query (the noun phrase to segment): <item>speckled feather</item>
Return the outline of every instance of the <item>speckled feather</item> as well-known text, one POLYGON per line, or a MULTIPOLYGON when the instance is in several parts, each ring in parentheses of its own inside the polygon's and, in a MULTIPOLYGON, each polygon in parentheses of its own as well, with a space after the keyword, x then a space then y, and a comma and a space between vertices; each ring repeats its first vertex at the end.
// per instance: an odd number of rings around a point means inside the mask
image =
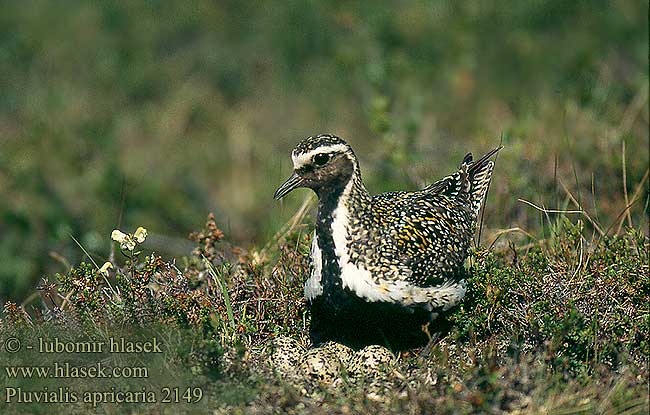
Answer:
MULTIPOLYGON (((387 281, 405 280, 419 287, 429 287, 443 284, 462 274, 458 272, 462 266, 475 230, 477 217, 491 176, 493 164, 484 157, 474 164, 469 153, 464 159, 459 171, 436 182, 422 190, 409 192, 405 191, 389 192, 370 197, 361 181, 360 172, 352 177, 352 185, 348 200, 344 201, 349 208, 350 216, 348 246, 351 261, 367 269, 378 282, 387 281)), ((333 135, 319 135, 304 140, 295 147, 294 154, 305 154, 326 146, 348 143, 333 135)))
MULTIPOLYGON (((387 280, 404 279, 420 287, 441 285, 462 275, 459 270, 462 266, 475 231, 476 223, 493 168, 493 162, 482 159, 476 172, 470 172, 472 154, 468 154, 458 172, 420 191, 408 192, 404 191, 383 193, 372 197, 369 204, 361 209, 357 208, 350 229, 350 244, 351 258, 361 264, 373 274, 387 280)), ((361 192, 366 189, 357 189, 361 192)))
POLYGON ((333 313, 342 312, 358 303, 347 298, 347 292, 369 303, 397 304, 409 308, 427 309, 433 319, 437 311, 449 309, 458 303, 465 293, 463 264, 476 228, 477 219, 486 195, 494 164, 489 158, 501 148, 495 149, 474 162, 470 153, 463 158, 458 170, 421 190, 389 192, 371 196, 363 185, 358 161, 352 149, 344 140, 332 135, 319 135, 302 140, 292 151, 295 175, 277 191, 276 197, 281 197, 294 187, 311 187, 319 197, 318 217, 312 251, 311 275, 305 285, 305 294, 310 302, 323 297, 326 304, 318 307, 321 314, 330 307, 333 313))

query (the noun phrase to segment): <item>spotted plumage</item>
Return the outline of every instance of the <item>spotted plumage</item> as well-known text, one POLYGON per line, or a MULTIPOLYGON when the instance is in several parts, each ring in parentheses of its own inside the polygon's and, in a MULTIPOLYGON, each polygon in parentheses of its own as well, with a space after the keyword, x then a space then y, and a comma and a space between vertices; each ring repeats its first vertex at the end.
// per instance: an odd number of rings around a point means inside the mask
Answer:
POLYGON ((500 149, 493 150, 477 161, 473 161, 471 154, 466 155, 457 171, 421 190, 392 192, 371 196, 363 185, 358 161, 352 149, 344 140, 332 135, 319 135, 302 140, 292 152, 294 174, 275 192, 278 199, 297 187, 311 188, 318 196, 318 214, 311 252, 311 273, 305 284, 305 295, 312 313, 311 337, 315 344, 330 340, 337 340, 358 348, 370 344, 382 344, 395 348, 407 348, 424 342, 427 338, 421 329, 422 325, 429 323, 440 313, 458 304, 467 290, 463 263, 475 231, 478 216, 486 194, 494 164, 489 158, 500 149))

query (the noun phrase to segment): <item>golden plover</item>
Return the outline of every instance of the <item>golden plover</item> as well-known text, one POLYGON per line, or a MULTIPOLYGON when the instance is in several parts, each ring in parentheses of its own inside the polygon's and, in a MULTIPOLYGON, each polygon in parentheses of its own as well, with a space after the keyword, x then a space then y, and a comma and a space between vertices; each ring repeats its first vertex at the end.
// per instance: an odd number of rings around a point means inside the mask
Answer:
POLYGON ((408 348, 423 344, 429 338, 421 328, 435 319, 439 314, 457 305, 466 293, 465 261, 495 163, 489 160, 501 147, 494 149, 475 161, 467 154, 456 172, 433 183, 421 190, 389 192, 371 196, 363 184, 358 161, 351 147, 339 137, 323 134, 304 139, 292 151, 294 173, 275 191, 275 198, 280 199, 295 188, 304 187, 312 189, 318 195, 318 211, 311 251, 311 270, 304 289, 312 317, 310 333, 315 346, 332 339, 357 348, 370 344, 383 344, 395 349, 408 348))

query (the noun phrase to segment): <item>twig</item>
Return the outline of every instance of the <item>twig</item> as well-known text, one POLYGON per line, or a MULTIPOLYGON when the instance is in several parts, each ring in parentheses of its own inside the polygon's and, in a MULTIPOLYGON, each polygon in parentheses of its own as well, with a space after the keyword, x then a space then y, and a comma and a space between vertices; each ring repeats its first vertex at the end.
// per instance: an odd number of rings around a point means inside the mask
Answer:
POLYGON ((602 230, 600 226, 594 221, 582 207, 582 206, 575 198, 561 180, 558 181, 569 198, 577 207, 581 209, 583 214, 585 217, 598 232, 600 236, 604 236, 605 234, 602 230))
POLYGON ((100 268, 92 257, 88 252, 72 234, 69 234, 69 235, 78 246, 85 254, 91 261, 97 269, 98 271, 100 268))
POLYGON ((63 265, 66 269, 66 270, 70 270, 72 267, 68 260, 60 254, 54 251, 49 251, 49 256, 57 261, 63 265))
MULTIPOLYGON (((628 206, 629 202, 627 188, 626 160, 626 144, 625 140, 622 140, 622 165, 623 187, 625 205, 628 206)), ((630 211, 628 208, 626 211, 626 215, 629 227, 632 227, 632 221, 630 211)), ((619 226, 617 233, 621 232, 620 231, 621 227, 619 226)))
POLYGON ((517 232, 523 233, 527 236, 532 239, 536 239, 533 235, 519 227, 512 227, 514 228, 502 229, 496 232, 494 240, 493 240, 488 249, 490 252, 500 237, 506 234, 517 232))
POLYGON ((612 224, 608 228, 606 233, 608 233, 615 224, 619 221, 619 225, 617 231, 617 235, 622 228, 622 224, 624 221, 624 215, 636 202, 639 197, 644 184, 647 179, 649 175, 650 169, 646 169, 646 172, 637 186, 634 193, 632 197, 632 201, 622 210, 612 224))
MULTIPOLYGON (((574 154, 574 150, 572 147, 571 142, 568 138, 567 129, 567 109, 565 108, 563 112, 563 121, 562 125, 564 134, 562 134, 567 146, 570 154, 570 158, 571 166, 575 181, 578 194, 578 201, 574 203, 582 210, 582 200, 583 200, 579 181, 575 164, 574 154)), ((567 190, 565 187, 564 189, 566 192, 567 190)), ((571 195, 572 199, 574 197, 571 195)))
POLYGON ((592 171, 591 178, 591 186, 593 205, 595 217, 598 222, 599 219, 598 210, 597 205, 595 191, 595 177, 593 172, 592 171))
POLYGON ((301 206, 287 223, 281 227, 279 231, 273 236, 260 252, 260 258, 264 259, 267 253, 271 246, 276 244, 276 242, 292 232, 295 227, 301 222, 308 210, 311 207, 314 200, 314 195, 310 193, 310 195, 305 198, 301 206))
MULTIPOLYGON (((98 265, 88 252, 72 234, 68 234, 73 240, 91 261, 99 272, 100 268, 98 265)), ((105 273, 100 272, 101 275, 103 279, 106 283, 111 291, 115 294, 117 293, 110 283, 106 277, 105 273)))
POLYGON ((541 207, 538 206, 533 203, 521 198, 520 198, 516 200, 523 203, 524 203, 544 213, 551 213, 574 214, 583 214, 586 213, 582 210, 566 210, 548 209, 541 207))
MULTIPOLYGON (((545 216, 549 225, 549 228, 551 233, 553 237, 557 237, 557 226, 553 226, 553 224, 549 215, 549 213, 546 209, 546 208, 542 203, 542 209, 544 209, 541 213, 545 216)), ((542 227, 543 225, 543 216, 542 218, 542 227)))
POLYGON ((28 304, 32 302, 35 298, 36 298, 41 294, 37 291, 31 294, 21 303, 20 307, 23 308, 28 304))
POLYGON ((624 113, 620 124, 615 132, 615 136, 620 137, 626 134, 632 127, 636 119, 641 112, 648 98, 648 86, 647 84, 641 87, 630 104, 626 109, 624 113))
POLYGON ((70 304, 70 298, 72 294, 72 291, 70 291, 65 297, 61 296, 63 299, 60 308, 62 311, 65 309, 66 305, 70 304))
MULTIPOLYGON (((603 237, 604 234, 602 230, 591 218, 586 211, 582 210, 565 210, 547 209, 536 205, 524 199, 519 198, 518 201, 526 204, 545 214, 551 213, 568 214, 582 214, 594 227, 603 237)), ((577 201, 569 194, 570 199, 577 204, 577 201)), ((560 180, 560 182, 564 188, 564 186, 560 180)), ((568 192, 566 188, 564 190, 568 192)))

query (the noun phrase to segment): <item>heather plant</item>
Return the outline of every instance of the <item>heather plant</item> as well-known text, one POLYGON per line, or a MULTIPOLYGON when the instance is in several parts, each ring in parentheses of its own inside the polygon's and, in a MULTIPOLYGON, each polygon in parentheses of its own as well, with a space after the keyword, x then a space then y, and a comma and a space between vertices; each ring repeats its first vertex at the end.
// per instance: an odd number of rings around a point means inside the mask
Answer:
MULTIPOLYGON (((56 283, 41 283, 44 311, 28 310, 9 302, 5 307, 1 330, 5 333, 20 331, 26 339, 64 327, 67 338, 123 333, 137 337, 138 330, 148 333, 181 333, 164 337, 171 347, 164 359, 189 379, 200 380, 206 393, 205 407, 227 412, 238 411, 317 413, 325 408, 337 412, 435 411, 440 413, 513 412, 542 413, 564 407, 601 413, 626 409, 633 413, 647 408, 642 379, 647 378, 648 332, 648 238, 633 227, 617 235, 591 238, 583 222, 561 217, 548 232, 550 238, 530 243, 498 244, 472 251, 469 266, 470 283, 465 300, 447 319, 443 330, 433 329, 433 342, 424 349, 402 353, 384 392, 368 400, 365 382, 345 383, 340 390, 326 390, 309 397, 294 386, 270 374, 258 356, 270 339, 282 334, 306 344, 305 335, 309 322, 302 294, 303 277, 308 270, 310 230, 299 224, 301 212, 266 250, 246 251, 230 244, 211 214, 203 229, 189 235, 196 245, 193 255, 182 260, 183 269, 157 255, 139 252, 138 243, 125 245, 124 263, 100 268, 84 263, 57 278, 56 283)), ((136 407, 145 411, 155 411, 155 405, 136 407)))

